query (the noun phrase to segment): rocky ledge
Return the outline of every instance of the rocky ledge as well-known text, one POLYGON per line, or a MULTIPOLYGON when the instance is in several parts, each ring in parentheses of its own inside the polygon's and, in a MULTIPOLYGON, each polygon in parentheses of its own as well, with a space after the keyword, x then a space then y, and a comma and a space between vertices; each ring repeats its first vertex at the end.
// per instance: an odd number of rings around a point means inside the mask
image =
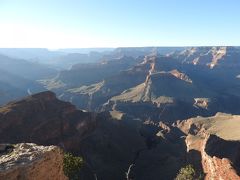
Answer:
POLYGON ((202 159, 202 163, 204 171, 206 175, 205 179, 215 180, 216 179, 229 179, 235 180, 240 179, 239 172, 240 154, 239 149, 240 151, 240 142, 238 141, 227 141, 215 135, 206 135, 204 142, 203 140, 202 159))
POLYGON ((0 156, 0 179, 17 180, 15 179, 22 180, 31 180, 29 179, 40 180, 44 179, 47 180, 64 180, 68 179, 63 172, 63 156, 62 152, 58 147, 54 146, 39 146, 35 144, 29 143, 22 143, 12 146, 8 145, 4 149, 2 144, 2 150, 0 156))

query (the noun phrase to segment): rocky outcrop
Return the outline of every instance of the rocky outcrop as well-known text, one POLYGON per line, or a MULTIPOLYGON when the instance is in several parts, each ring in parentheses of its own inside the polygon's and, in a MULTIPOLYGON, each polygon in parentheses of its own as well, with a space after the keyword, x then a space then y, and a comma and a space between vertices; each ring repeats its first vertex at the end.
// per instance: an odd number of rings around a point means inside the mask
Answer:
POLYGON ((212 101, 208 98, 194 98, 194 102, 195 100, 194 105, 194 106, 199 107, 205 109, 207 109, 209 105, 211 102, 212 101))
POLYGON ((212 68, 217 65, 219 60, 222 60, 227 53, 227 49, 229 48, 225 47, 218 47, 220 48, 215 47, 213 48, 211 49, 213 50, 211 50, 213 58, 211 63, 209 64, 210 68, 212 68))
POLYGON ((58 147, 54 146, 39 146, 35 144, 29 143, 21 143, 14 145, 12 152, 4 154, 0 154, 0 179, 14 180, 18 179, 19 180, 33 180, 31 179, 38 180, 67 180, 68 178, 64 175, 63 170, 63 153, 58 147))
POLYGON ((237 170, 239 170, 240 158, 240 142, 232 141, 226 141, 222 139, 215 135, 207 135, 204 140, 203 143, 201 151, 202 157, 202 164, 204 171, 206 175, 205 179, 213 180, 224 179, 222 180, 228 179, 233 180, 240 179, 240 177, 237 173, 237 170))
POLYGON ((197 168, 198 173, 200 170, 200 174, 204 174, 205 180, 217 180, 221 179, 224 180, 228 179, 233 180, 240 179, 239 172, 240 153, 239 155, 240 142, 234 141, 227 141, 222 139, 215 135, 202 133, 205 137, 194 136, 190 134, 187 136, 185 142, 186 142, 187 150, 188 154, 187 155, 188 163, 193 164, 197 168))
POLYGON ((190 83, 192 83, 192 80, 185 74, 181 72, 180 73, 177 69, 173 69, 175 70, 170 71, 171 74, 177 78, 187 82, 190 83))
POLYGON ((190 164, 196 164, 205 176, 205 179, 209 180, 230 179, 234 180, 236 179, 240 179, 239 172, 240 174, 240 144, 239 127, 240 117, 236 115, 233 115, 221 113, 218 113, 214 116, 205 118, 201 117, 192 118, 188 120, 177 123, 178 128, 187 135, 185 141, 187 149, 188 154, 187 155, 190 164))

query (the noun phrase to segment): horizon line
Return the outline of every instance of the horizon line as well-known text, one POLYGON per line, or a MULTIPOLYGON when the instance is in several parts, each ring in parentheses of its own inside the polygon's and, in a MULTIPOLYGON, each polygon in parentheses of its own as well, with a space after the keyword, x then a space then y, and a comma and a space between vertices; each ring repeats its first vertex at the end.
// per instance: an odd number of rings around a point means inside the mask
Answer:
POLYGON ((178 48, 195 47, 240 47, 240 45, 192 45, 174 46, 168 46, 170 45, 165 46, 159 45, 161 46, 156 46, 152 45, 154 46, 126 46, 108 47, 76 47, 64 47, 58 48, 40 47, 0 47, 0 49, 44 49, 53 50, 70 49, 109 49, 126 48, 178 48))

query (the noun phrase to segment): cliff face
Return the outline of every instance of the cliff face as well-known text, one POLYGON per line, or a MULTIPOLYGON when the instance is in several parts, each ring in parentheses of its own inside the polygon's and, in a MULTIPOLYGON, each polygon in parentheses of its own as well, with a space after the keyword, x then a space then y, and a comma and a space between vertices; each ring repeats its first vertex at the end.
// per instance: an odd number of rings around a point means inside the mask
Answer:
POLYGON ((62 152, 58 147, 54 146, 38 146, 34 144, 30 143, 21 143, 15 145, 13 151, 6 154, 0 154, 0 179, 14 180, 18 179, 21 180, 33 180, 31 179, 38 180, 67 180, 68 178, 64 175, 63 170, 63 156, 62 152))
POLYGON ((199 117, 190 119, 182 122, 177 125, 187 136, 185 140, 188 153, 188 159, 190 159, 189 163, 193 164, 196 163, 197 155, 198 157, 197 164, 201 169, 205 176, 205 179, 209 180, 228 179, 240 179, 239 172, 240 174, 240 152, 239 125, 240 117, 235 115, 230 115, 218 113, 218 114, 212 117, 205 118, 199 117), (195 154, 190 152, 196 152, 195 154))
POLYGON ((236 141, 227 141, 215 135, 209 134, 205 134, 205 137, 199 137, 188 135, 186 139, 186 144, 187 146, 189 163, 194 164, 197 168, 201 167, 197 171, 201 170, 204 175, 206 180, 233 179, 231 180, 240 179, 239 172, 240 155, 239 152, 240 146, 240 142, 236 141), (196 152, 195 153, 190 152, 196 152))
POLYGON ((240 142, 228 141, 226 141, 220 138, 215 135, 207 135, 204 141, 203 142, 202 151, 201 149, 202 159, 202 163, 204 171, 206 174, 206 179, 236 179, 240 179, 240 177, 237 173, 237 170, 239 170, 240 156, 239 149, 240 151, 240 142))

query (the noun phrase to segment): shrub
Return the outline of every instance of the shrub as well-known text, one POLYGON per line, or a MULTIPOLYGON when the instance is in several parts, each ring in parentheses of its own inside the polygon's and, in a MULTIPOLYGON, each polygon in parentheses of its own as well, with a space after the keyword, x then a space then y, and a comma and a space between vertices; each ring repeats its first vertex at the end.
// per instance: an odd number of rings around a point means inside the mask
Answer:
POLYGON ((192 165, 188 165, 185 167, 181 168, 176 178, 174 179, 177 180, 195 180, 200 178, 196 178, 196 173, 192 165))
POLYGON ((64 159, 63 164, 64 174, 72 180, 79 179, 79 172, 84 163, 82 158, 80 157, 74 156, 70 153, 65 153, 64 155, 64 159))

